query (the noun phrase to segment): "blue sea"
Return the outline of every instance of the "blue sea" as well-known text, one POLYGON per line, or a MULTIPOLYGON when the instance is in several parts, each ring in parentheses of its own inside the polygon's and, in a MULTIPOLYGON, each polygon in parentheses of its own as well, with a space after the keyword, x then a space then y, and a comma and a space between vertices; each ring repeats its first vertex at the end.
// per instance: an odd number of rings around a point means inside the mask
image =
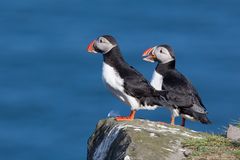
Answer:
MULTIPOLYGON (((212 133, 223 133, 228 124, 238 120, 240 116, 239 102, 240 80, 240 1, 236 0, 210 0, 196 1, 191 0, 181 1, 117 0, 113 1, 107 0, 96 1, 70 0, 66 1, 62 0, 11 0, 0 2, 0 111, 0 160, 82 160, 86 159, 87 145, 87 140, 94 130, 96 124, 99 120, 107 117, 108 113, 112 115, 128 115, 130 111, 129 107, 123 104, 110 93, 103 84, 101 76, 102 66, 102 58, 100 54, 93 55, 86 53, 86 47, 90 41, 103 34, 111 34, 117 39, 123 55, 128 62, 150 79, 156 64, 145 63, 141 56, 144 50, 158 44, 170 44, 174 49, 177 59, 177 68, 190 79, 199 92, 209 112, 209 117, 213 123, 212 125, 203 125, 199 123, 187 121, 187 127, 198 131, 204 131, 212 133)), ((138 111, 136 117, 157 121, 170 122, 170 112, 163 109, 152 111, 138 111)), ((180 123, 180 117, 177 123, 180 123)))

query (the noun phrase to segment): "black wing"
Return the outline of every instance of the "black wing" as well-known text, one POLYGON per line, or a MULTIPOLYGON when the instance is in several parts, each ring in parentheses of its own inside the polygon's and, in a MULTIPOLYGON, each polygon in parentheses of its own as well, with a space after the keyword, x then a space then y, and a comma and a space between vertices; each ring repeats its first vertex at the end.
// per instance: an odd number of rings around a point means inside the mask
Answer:
POLYGON ((163 84, 163 89, 167 90, 168 92, 167 97, 170 104, 175 105, 179 107, 192 107, 194 104, 198 106, 203 108, 205 111, 205 108, 201 100, 199 95, 196 90, 188 79, 183 75, 176 70, 170 70, 164 75, 163 84))
POLYGON ((142 99, 148 97, 156 97, 162 94, 164 95, 165 94, 164 90, 163 92, 157 92, 149 83, 144 77, 141 73, 139 73, 136 69, 131 66, 128 66, 126 65, 120 69, 119 72, 120 76, 124 79, 124 87, 125 91, 127 94, 139 99, 142 99))

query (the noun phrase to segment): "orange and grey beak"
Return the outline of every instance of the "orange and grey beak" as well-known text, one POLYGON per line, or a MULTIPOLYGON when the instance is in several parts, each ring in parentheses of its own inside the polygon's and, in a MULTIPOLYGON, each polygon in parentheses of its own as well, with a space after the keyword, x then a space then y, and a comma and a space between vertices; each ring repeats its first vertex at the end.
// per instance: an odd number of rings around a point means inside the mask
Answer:
POLYGON ((95 40, 94 40, 88 45, 87 50, 89 53, 97 53, 94 48, 94 46, 95 40))
POLYGON ((154 47, 152 48, 150 48, 145 51, 142 56, 144 57, 143 60, 145 61, 154 63, 157 59, 155 55, 156 54, 153 54, 154 47))

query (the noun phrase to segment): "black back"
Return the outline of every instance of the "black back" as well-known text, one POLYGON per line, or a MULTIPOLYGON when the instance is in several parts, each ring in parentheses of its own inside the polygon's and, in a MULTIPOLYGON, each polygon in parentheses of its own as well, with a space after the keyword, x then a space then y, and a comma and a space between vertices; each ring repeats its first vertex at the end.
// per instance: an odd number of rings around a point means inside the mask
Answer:
POLYGON ((169 101, 170 104, 178 106, 180 108, 184 108, 191 107, 195 104, 201 108, 203 110, 199 109, 203 112, 206 110, 198 93, 194 87, 191 83, 185 76, 175 69, 175 61, 172 61, 165 64, 161 64, 159 63, 155 70, 162 75, 163 75, 163 83, 162 88, 165 90, 169 91, 167 97, 169 101))

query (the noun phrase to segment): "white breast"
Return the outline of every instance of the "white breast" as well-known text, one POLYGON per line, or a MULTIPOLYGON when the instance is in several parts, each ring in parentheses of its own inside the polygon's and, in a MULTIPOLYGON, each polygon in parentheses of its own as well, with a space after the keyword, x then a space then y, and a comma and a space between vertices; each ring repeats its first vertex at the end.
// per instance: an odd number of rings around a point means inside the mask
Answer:
MULTIPOLYGON (((163 80, 163 76, 155 71, 154 71, 151 82, 151 85, 157 90, 162 90, 163 80)), ((175 117, 179 116, 179 111, 178 109, 174 109, 172 106, 168 106, 168 110, 169 108, 170 110, 171 111, 173 116, 175 117)))
POLYGON ((123 92, 124 90, 123 86, 124 82, 124 81, 116 71, 114 68, 109 65, 105 63, 103 63, 103 80, 106 84, 110 85, 110 87, 116 90, 123 92))
POLYGON ((163 76, 155 71, 154 71, 151 82, 151 85, 157 90, 162 90, 163 76))
POLYGON ((127 104, 131 106, 132 109, 139 109, 140 105, 139 101, 135 98, 126 94, 124 91, 124 80, 123 80, 115 69, 109 65, 105 63, 103 63, 103 80, 106 84, 106 85, 111 91, 114 95, 127 104))
MULTIPOLYGON (((162 90, 163 76, 155 71, 154 71, 151 82, 151 84, 150 82, 151 86, 157 90, 162 90)), ((156 108, 160 106, 156 106, 156 105, 152 108, 156 108)), ((152 107, 151 105, 150 108, 152 107)))

